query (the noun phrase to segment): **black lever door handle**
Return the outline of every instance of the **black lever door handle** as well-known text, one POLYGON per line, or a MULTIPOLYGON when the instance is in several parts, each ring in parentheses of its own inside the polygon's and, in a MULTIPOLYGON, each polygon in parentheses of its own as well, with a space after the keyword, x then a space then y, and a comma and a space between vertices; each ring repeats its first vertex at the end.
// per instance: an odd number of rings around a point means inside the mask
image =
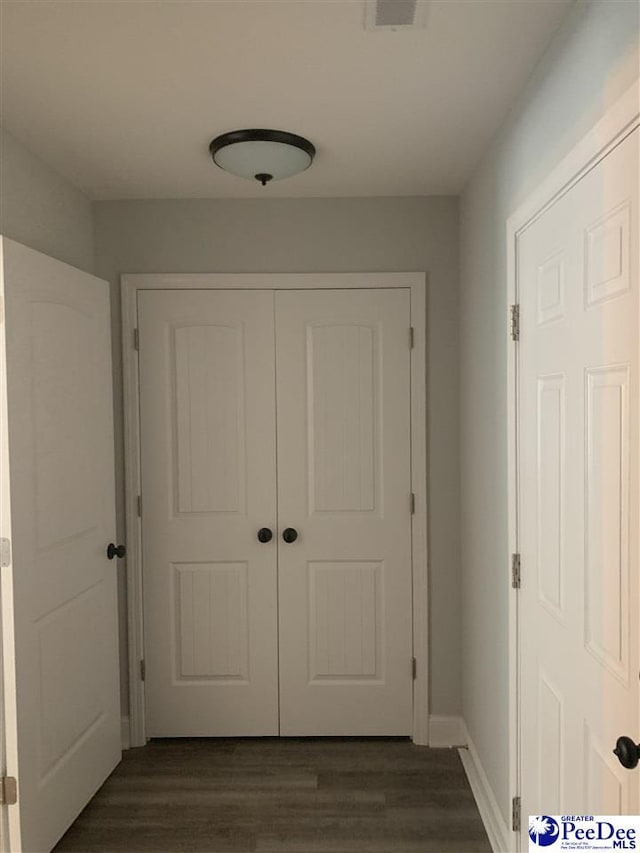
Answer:
POLYGON ((273 536, 272 529, 264 527, 258 531, 257 536, 258 540, 262 543, 266 543, 270 542, 273 536))
POLYGON ((630 737, 622 736, 617 739, 616 746, 613 752, 617 757, 622 766, 628 769, 633 769, 638 765, 640 758, 640 744, 636 745, 630 737))
POLYGON ((289 528, 285 528, 282 534, 283 540, 287 543, 291 543, 295 542, 298 537, 298 532, 293 528, 287 527, 289 528))
POLYGON ((120 559, 124 558, 126 555, 126 546, 121 544, 116 546, 114 543, 109 543, 107 550, 107 556, 109 560, 113 560, 116 557, 120 559))

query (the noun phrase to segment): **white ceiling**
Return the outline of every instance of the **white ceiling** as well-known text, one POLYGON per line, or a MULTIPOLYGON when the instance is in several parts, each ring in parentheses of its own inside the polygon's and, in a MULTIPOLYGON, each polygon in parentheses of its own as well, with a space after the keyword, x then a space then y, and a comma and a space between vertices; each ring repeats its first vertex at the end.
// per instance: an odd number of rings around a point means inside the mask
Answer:
POLYGON ((93 198, 270 197, 369 196, 446 194, 459 192, 573 0, 430 0, 424 30, 367 32, 364 27, 364 0, 1 0, 2 48, 2 123, 31 149, 93 198), (264 127, 288 130, 308 137, 317 147, 316 161, 308 172, 265 187, 224 173, 209 160, 208 144, 215 135, 242 127, 264 127))

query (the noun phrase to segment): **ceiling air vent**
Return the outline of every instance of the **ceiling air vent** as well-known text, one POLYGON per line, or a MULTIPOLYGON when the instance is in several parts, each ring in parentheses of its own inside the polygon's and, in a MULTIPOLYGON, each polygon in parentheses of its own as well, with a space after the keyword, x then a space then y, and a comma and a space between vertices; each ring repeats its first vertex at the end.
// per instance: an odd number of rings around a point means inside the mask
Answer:
POLYGON ((425 27, 427 0, 366 0, 366 18, 365 23, 366 29, 371 30, 389 29, 394 30, 417 29, 425 27))

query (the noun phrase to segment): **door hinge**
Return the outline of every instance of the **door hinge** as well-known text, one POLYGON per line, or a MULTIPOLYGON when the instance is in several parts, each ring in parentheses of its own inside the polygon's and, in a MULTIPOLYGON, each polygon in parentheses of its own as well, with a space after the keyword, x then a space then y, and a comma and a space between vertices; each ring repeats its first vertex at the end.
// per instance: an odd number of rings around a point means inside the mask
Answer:
POLYGON ((414 327, 410 327, 409 330, 409 348, 413 350, 415 343, 415 336, 414 327))
POLYGON ((140 663, 140 677, 143 682, 146 680, 146 665, 145 660, 141 660, 140 663))
POLYGON ((138 517, 142 517, 142 499, 141 495, 137 495, 137 513, 138 517))
POLYGON ((15 777, 8 776, 0 778, 0 805, 13 805, 17 803, 17 781, 15 777))
POLYGON ((133 343, 134 349, 139 351, 140 346, 139 339, 139 332, 138 328, 134 328, 133 333, 133 343))
POLYGON ((417 661, 416 657, 412 657, 411 661, 412 673, 412 679, 416 681, 417 675, 417 661))
POLYGON ((415 514, 416 500, 415 493, 412 492, 410 498, 410 512, 412 515, 415 514))
POLYGON ((512 798, 512 831, 517 832, 521 832, 521 798, 518 796, 512 798))
POLYGON ((521 588, 521 557, 519 553, 514 553, 511 558, 512 578, 512 588, 517 589, 521 588))
POLYGON ((514 304, 510 306, 510 333, 512 341, 520 341, 520 308, 519 304, 514 304))
POLYGON ((7 538, 0 538, 0 566, 4 568, 10 566, 11 562, 11 541, 7 538))

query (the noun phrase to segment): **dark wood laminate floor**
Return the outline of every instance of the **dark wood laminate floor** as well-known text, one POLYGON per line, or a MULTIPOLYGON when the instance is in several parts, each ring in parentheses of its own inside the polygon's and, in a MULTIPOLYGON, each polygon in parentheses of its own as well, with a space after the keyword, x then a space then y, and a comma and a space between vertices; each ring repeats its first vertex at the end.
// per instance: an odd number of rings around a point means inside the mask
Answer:
POLYGON ((491 849, 456 750, 420 748, 403 739, 183 739, 151 741, 146 747, 124 752, 123 761, 56 846, 55 853, 125 853, 197 851, 204 853, 416 853, 488 853, 491 849))

